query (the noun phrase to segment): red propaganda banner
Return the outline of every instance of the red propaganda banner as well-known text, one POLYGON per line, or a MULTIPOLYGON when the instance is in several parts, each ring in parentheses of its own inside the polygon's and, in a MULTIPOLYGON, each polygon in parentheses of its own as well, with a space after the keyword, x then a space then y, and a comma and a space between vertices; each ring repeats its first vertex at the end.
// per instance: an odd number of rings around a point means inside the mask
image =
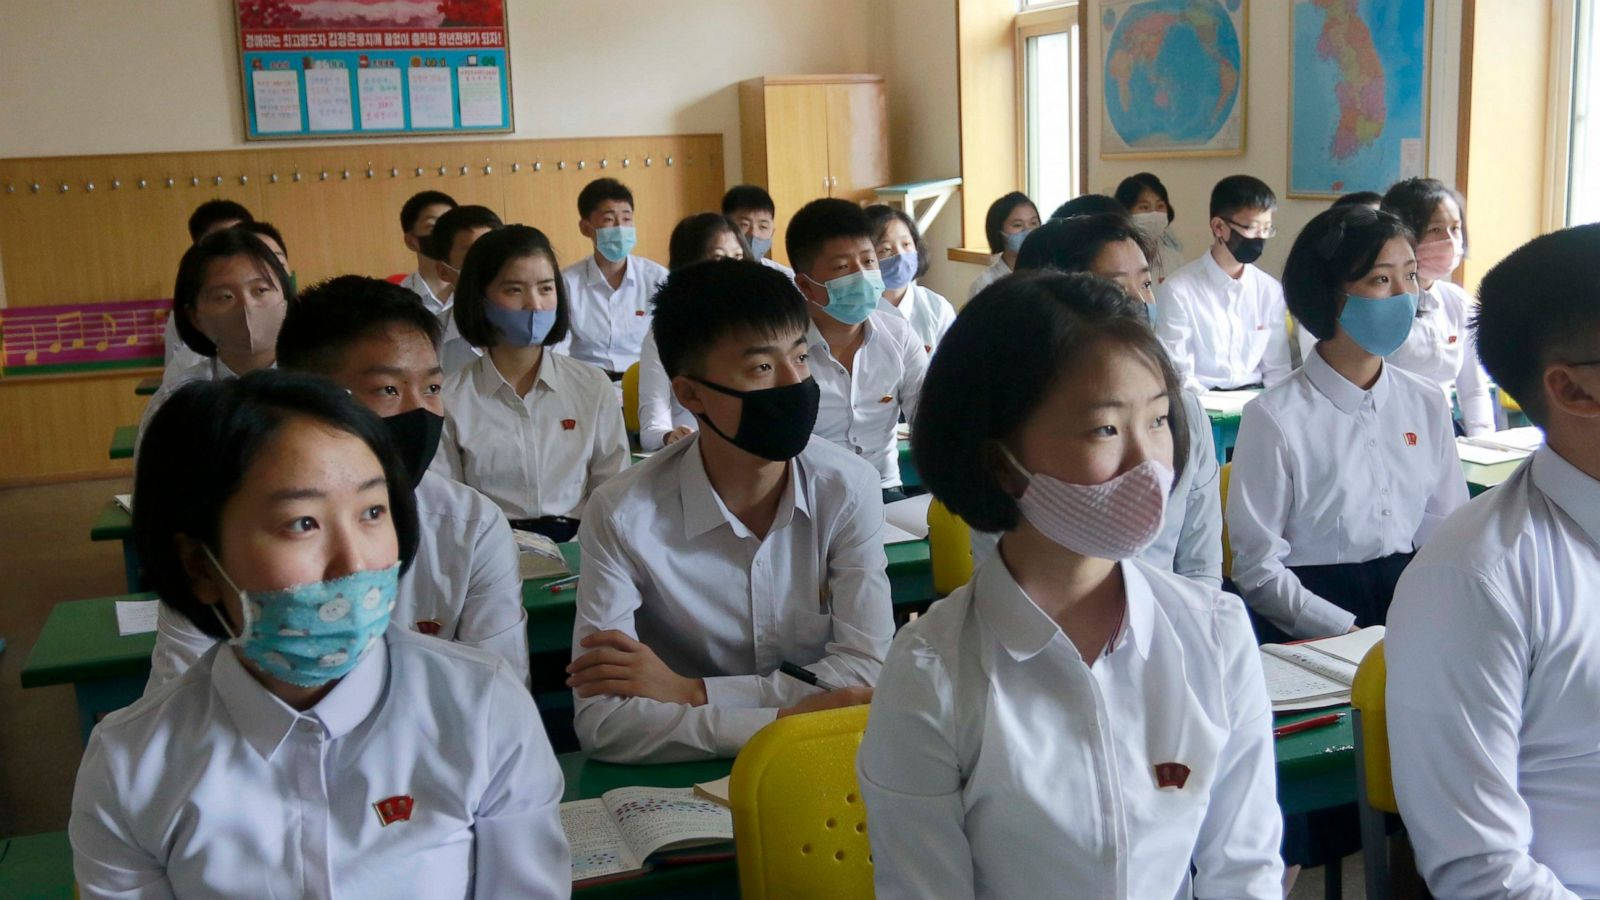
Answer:
POLYGON ((464 49, 501 49, 507 44, 504 0, 236 0, 241 51, 464 49))

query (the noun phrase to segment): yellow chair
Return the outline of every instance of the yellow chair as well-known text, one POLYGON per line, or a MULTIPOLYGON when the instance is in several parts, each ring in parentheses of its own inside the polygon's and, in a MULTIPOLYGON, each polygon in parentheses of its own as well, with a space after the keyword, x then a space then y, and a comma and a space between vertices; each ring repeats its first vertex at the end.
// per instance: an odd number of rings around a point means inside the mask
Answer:
POLYGON ((867 705, 779 718, 756 734, 739 753, 732 770, 730 792, 741 894, 747 900, 775 898, 828 898, 832 900, 873 897, 873 869, 866 827, 866 811, 856 782, 855 759, 867 721, 867 705))
POLYGON ((1352 720, 1356 749, 1358 805, 1367 896, 1373 900, 1382 900, 1390 896, 1390 863, 1384 813, 1398 813, 1391 772, 1385 701, 1386 669, 1383 641, 1379 642, 1371 648, 1358 667, 1352 686, 1352 720))
POLYGON ((970 527, 936 499, 930 502, 927 518, 929 529, 930 556, 933 587, 936 596, 946 596, 970 581, 974 569, 970 527))
POLYGON ((640 429, 639 406, 639 363, 635 362, 625 370, 621 381, 622 393, 622 406, 626 431, 636 435, 640 429))
POLYGON ((1226 578, 1231 577, 1231 566, 1233 558, 1226 519, 1226 511, 1231 471, 1231 462, 1223 464, 1220 469, 1218 485, 1220 494, 1221 510, 1223 515, 1222 536, 1222 575, 1226 578))

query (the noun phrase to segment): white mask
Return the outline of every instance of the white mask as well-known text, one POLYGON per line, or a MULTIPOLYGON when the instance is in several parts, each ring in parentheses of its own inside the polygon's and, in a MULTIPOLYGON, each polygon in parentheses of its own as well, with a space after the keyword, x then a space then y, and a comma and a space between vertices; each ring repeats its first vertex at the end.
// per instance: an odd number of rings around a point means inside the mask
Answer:
POLYGON ((1092 485, 1075 484, 1025 470, 1007 448, 1001 449, 1014 467, 1028 478, 1028 486, 1017 502, 1022 516, 1048 539, 1066 549, 1085 556, 1114 560, 1130 559, 1149 547, 1160 533, 1175 472, 1170 467, 1152 458, 1104 483, 1092 485))
POLYGON ((1132 214, 1130 217, 1132 224, 1152 241, 1157 240, 1165 233, 1170 225, 1166 211, 1149 211, 1132 214))

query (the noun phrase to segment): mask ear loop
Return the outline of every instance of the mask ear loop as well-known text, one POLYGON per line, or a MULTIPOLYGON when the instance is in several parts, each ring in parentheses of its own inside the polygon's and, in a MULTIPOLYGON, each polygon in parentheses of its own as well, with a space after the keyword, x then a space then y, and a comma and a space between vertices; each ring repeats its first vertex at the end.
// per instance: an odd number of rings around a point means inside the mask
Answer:
POLYGON ((242 616, 244 620, 243 631, 236 633, 218 608, 220 604, 207 604, 229 638, 229 644, 237 644, 250 629, 251 619, 249 601, 245 592, 238 588, 222 567, 209 546, 202 544, 204 552, 213 565, 216 571, 236 595, 240 603, 242 616))

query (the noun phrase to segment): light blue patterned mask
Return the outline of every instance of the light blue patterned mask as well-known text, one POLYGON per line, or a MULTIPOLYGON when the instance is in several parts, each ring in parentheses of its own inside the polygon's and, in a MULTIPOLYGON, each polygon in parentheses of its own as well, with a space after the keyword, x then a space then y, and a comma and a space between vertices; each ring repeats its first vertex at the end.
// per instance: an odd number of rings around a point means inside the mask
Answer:
POLYGON ((317 687, 347 675, 381 637, 388 625, 395 603, 400 563, 381 569, 361 571, 327 581, 310 583, 279 590, 247 592, 238 588, 206 547, 214 567, 238 597, 243 615, 242 631, 235 634, 215 604, 211 608, 230 637, 229 644, 273 678, 301 687, 317 687))
POLYGON ((1384 298, 1376 299, 1347 294, 1346 304, 1338 320, 1339 324, 1360 347, 1373 355, 1384 357, 1396 352, 1406 341, 1415 320, 1417 295, 1409 292, 1384 298))
POLYGON ((609 226, 596 229, 596 247, 605 258, 612 262, 621 262, 636 246, 636 231, 634 225, 625 226, 609 226))
MULTIPOLYGON (((862 269, 820 283, 828 295, 828 303, 821 307, 829 316, 846 325, 853 326, 865 321, 876 307, 885 288, 881 273, 875 269, 862 269)), ((819 282, 800 273, 814 284, 819 282)))

